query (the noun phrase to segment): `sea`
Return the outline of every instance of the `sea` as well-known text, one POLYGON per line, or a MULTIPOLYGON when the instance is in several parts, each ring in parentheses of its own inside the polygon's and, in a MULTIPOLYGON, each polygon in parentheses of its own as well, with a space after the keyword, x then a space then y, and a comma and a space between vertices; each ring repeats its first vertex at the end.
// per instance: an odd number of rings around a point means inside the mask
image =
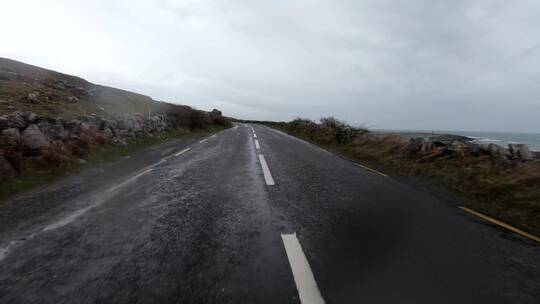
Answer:
POLYGON ((378 130, 381 132, 386 132, 399 133, 404 135, 415 136, 443 134, 448 134, 464 136, 471 138, 475 142, 485 144, 492 143, 506 147, 509 144, 526 144, 532 152, 533 151, 540 152, 540 133, 520 133, 498 132, 487 132, 465 131, 432 131, 420 130, 416 131, 412 130, 378 130))

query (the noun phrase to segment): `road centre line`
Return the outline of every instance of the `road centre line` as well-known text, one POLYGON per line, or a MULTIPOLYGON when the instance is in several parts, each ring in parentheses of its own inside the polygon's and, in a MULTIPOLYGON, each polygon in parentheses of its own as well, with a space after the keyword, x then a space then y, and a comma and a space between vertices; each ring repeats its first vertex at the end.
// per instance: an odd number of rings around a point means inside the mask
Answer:
POLYGON ((258 140, 256 138, 255 141, 255 145, 256 149, 260 149, 260 145, 258 140))
POLYGON ((532 234, 526 232, 510 225, 473 210, 469 208, 462 206, 458 206, 458 208, 466 212, 476 216, 484 220, 492 223, 502 227, 520 235, 540 243, 540 238, 532 234))
POLYGON ((301 303, 306 304, 318 303, 325 304, 324 300, 322 297, 309 264, 295 233, 291 234, 281 234, 282 239, 293 275, 294 279, 299 295, 301 303))
POLYGON ((190 149, 191 151, 191 148, 188 148, 184 149, 181 151, 175 154, 175 156, 179 156, 189 151, 190 149))
POLYGON ((387 177, 389 176, 385 174, 376 170, 370 168, 366 166, 362 165, 358 163, 354 163, 355 165, 365 169, 369 171, 380 175, 386 177, 387 177))
POLYGON ((275 183, 271 174, 269 168, 265 159, 263 155, 259 153, 258 157, 262 168, 265 181, 267 185, 275 185, 275 183))
POLYGON ((257 138, 257 136, 254 132, 253 137, 256 138, 257 138))
POLYGON ((208 140, 206 139, 204 139, 198 142, 201 144, 204 143, 208 140))

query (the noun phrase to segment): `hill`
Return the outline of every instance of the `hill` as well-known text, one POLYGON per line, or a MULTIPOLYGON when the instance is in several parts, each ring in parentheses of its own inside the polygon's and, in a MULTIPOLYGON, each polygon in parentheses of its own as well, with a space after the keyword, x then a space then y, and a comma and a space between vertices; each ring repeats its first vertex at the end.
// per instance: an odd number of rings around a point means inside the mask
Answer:
POLYGON ((187 110, 192 108, 153 100, 149 97, 141 94, 91 83, 84 79, 5 58, 0 58, 0 115, 6 114, 14 110, 34 112, 39 115, 68 119, 91 114, 107 117, 118 113, 127 114, 137 113, 147 115, 149 110, 153 113, 164 113, 174 108, 187 110))

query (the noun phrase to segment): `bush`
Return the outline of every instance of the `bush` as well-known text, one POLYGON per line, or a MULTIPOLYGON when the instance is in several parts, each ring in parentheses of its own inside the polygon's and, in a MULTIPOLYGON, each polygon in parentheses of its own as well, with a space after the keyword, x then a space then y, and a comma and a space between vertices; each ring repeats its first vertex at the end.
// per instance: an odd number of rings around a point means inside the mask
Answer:
POLYGON ((96 131, 92 130, 86 130, 81 132, 78 139, 71 142, 70 147, 74 154, 80 157, 85 156, 92 153, 96 151, 99 145, 99 137, 96 131))
POLYGON ((291 122, 286 124, 285 128, 290 132, 295 133, 299 133, 308 138, 314 141, 323 143, 324 144, 334 144, 343 145, 351 143, 357 137, 368 132, 366 128, 356 128, 349 125, 346 122, 338 120, 331 116, 325 118, 321 118, 319 124, 316 123, 308 119, 297 118, 291 122))
POLYGON ((61 141, 53 141, 48 145, 42 148, 42 157, 45 163, 49 165, 58 166, 65 162, 70 158, 71 152, 65 144, 61 141))

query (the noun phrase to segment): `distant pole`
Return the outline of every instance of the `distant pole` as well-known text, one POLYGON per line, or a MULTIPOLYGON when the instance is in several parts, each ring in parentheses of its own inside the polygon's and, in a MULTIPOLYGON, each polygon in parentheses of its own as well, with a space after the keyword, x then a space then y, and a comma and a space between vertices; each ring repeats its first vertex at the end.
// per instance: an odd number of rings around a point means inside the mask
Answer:
POLYGON ((148 108, 148 119, 152 118, 151 117, 151 110, 152 109, 148 108))

